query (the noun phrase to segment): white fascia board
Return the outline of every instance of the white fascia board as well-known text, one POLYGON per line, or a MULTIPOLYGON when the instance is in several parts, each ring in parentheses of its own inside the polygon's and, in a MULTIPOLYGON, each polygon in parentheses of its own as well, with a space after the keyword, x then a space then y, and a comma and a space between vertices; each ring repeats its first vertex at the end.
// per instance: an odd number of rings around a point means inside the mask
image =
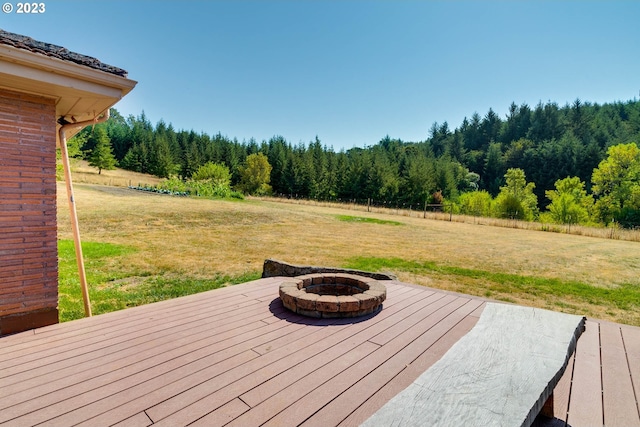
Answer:
POLYGON ((31 68, 23 65, 14 63, 0 62, 0 73, 3 81, 2 85, 5 86, 9 83, 17 89, 32 92, 44 92, 39 95, 60 97, 70 92, 76 94, 82 93, 86 96, 96 97, 96 96, 119 99, 124 95, 121 89, 108 86, 101 85, 88 81, 79 80, 65 75, 56 74, 40 69, 31 68))
MULTIPOLYGON (((57 86, 61 92, 67 89, 84 92, 96 96, 112 98, 118 100, 131 91, 137 82, 129 79, 68 61, 0 44, 0 74, 10 75, 15 82, 24 86, 28 86, 30 80, 38 86, 43 83, 46 85, 57 86)), ((61 96, 61 93, 52 93, 43 95, 61 96)))

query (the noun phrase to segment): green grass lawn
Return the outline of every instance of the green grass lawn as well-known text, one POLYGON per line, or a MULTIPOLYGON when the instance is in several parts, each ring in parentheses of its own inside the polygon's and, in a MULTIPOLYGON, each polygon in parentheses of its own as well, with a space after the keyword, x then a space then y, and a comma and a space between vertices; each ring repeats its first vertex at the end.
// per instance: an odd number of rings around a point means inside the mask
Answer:
MULTIPOLYGON (((584 315, 594 318, 640 326, 640 246, 635 242, 534 231, 373 213, 358 213, 340 208, 253 200, 237 202, 207 200, 146 194, 109 186, 79 185, 75 189, 85 247, 85 255, 93 312, 97 314, 252 280, 259 277, 265 259, 272 258, 296 264, 355 268, 372 271, 392 271, 404 282, 519 304, 584 315)), ((64 321, 84 316, 71 239, 72 233, 67 211, 59 209, 60 263, 60 319, 64 321)))
MULTIPOLYGON (((442 265, 432 262, 407 261, 399 258, 354 257, 345 261, 343 267, 372 271, 383 271, 404 272, 457 283, 459 292, 515 303, 511 295, 527 295, 531 298, 545 299, 549 308, 578 313, 586 305, 605 307, 613 313, 620 310, 635 313, 640 306, 640 287, 628 284, 607 288, 594 286, 580 282, 487 271, 442 265)), ((83 250, 93 314, 98 314, 205 291, 260 278, 260 271, 236 276, 218 275, 209 279, 179 276, 174 273, 152 274, 127 267, 127 257, 136 257, 136 250, 129 246, 105 243, 83 242, 83 250)), ((59 299, 60 321, 67 321, 84 317, 83 304, 72 240, 59 240, 59 299)), ((629 323, 636 324, 638 319, 630 319, 629 323)))
MULTIPOLYGON (((585 305, 605 307, 611 314, 620 310, 635 314, 640 307, 640 287, 632 284, 623 284, 612 287, 598 287, 576 281, 572 281, 487 271, 442 265, 432 262, 421 262, 409 261, 398 258, 354 257, 347 261, 344 267, 369 271, 382 271, 405 272, 423 276, 427 275, 459 284, 458 292, 516 303, 510 295, 527 295, 531 298, 545 299, 550 309, 558 309, 579 313, 585 305)), ((638 324, 637 318, 628 323, 638 324)))
MULTIPOLYGON (((259 272, 234 277, 220 275, 207 279, 184 277, 169 273, 152 275, 148 272, 142 271, 127 267, 126 257, 136 257, 136 250, 127 246, 107 243, 83 242, 82 246, 93 314, 99 314, 218 288, 231 284, 243 283, 261 277, 259 272)), ((72 320, 84 317, 84 311, 73 241, 69 240, 59 240, 59 309, 61 322, 72 320)))
POLYGON ((383 220, 375 218, 363 217, 358 216, 340 215, 335 216, 341 221, 348 222, 352 222, 371 223, 375 224, 396 225, 403 225, 401 222, 388 220, 383 220))

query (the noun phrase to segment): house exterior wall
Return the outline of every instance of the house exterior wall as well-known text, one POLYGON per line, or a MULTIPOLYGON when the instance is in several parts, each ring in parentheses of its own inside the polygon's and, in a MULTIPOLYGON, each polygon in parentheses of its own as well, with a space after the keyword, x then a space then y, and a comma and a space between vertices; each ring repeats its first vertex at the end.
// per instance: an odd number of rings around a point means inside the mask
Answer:
POLYGON ((58 322, 58 272, 56 204, 56 134, 55 99, 18 93, 0 89, 0 336, 52 324, 58 322))

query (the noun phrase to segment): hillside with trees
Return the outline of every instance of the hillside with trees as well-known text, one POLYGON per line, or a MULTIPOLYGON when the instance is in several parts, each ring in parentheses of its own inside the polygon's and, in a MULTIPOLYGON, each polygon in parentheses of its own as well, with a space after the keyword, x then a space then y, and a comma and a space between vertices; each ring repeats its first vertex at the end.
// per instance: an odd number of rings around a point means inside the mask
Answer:
POLYGON ((121 168, 187 181, 202 167, 208 164, 216 164, 228 168, 230 186, 249 194, 270 194, 321 200, 368 200, 379 205, 420 208, 426 203, 454 202, 456 211, 462 213, 564 223, 608 224, 613 221, 627 227, 640 226, 640 156, 637 144, 640 140, 640 101, 615 102, 599 105, 577 100, 562 107, 552 102, 540 103, 534 107, 512 103, 505 117, 501 118, 491 109, 482 117, 476 112, 452 130, 447 122, 434 123, 423 141, 404 141, 387 136, 370 146, 337 151, 316 139, 310 142, 293 144, 280 135, 265 141, 239 141, 220 134, 211 135, 176 129, 162 120, 153 126, 144 114, 125 118, 114 109, 107 123, 85 129, 72 140, 70 150, 87 159, 107 156, 100 127, 105 130, 111 145, 112 156, 121 168))

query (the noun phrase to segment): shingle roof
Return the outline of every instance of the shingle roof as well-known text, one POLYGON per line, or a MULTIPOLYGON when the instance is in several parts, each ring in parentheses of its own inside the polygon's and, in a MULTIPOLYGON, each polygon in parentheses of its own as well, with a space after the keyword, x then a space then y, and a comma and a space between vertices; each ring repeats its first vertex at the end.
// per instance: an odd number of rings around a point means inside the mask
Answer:
POLYGON ((127 71, 117 67, 105 64, 95 58, 70 51, 63 47, 56 45, 35 40, 29 37, 5 31, 0 28, 0 43, 22 49, 67 61, 70 61, 88 67, 123 77, 127 77, 127 71))

